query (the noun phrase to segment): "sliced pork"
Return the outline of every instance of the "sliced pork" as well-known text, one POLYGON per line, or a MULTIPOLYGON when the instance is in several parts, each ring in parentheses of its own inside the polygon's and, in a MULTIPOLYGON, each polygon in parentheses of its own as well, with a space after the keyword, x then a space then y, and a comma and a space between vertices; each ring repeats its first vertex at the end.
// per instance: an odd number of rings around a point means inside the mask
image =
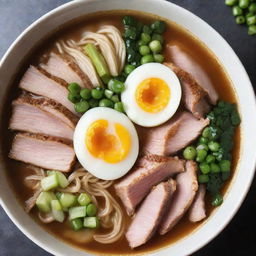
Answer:
POLYGON ((69 57, 68 56, 51 53, 48 60, 46 64, 42 64, 41 67, 47 71, 49 73, 64 80, 68 83, 76 82, 77 83, 82 87, 89 88, 89 89, 93 87, 91 82, 86 74, 82 72, 78 65, 69 57))
POLYGON ((65 143, 62 140, 47 136, 30 134, 28 133, 17 133, 14 139, 11 150, 8 156, 13 159, 27 163, 47 169, 52 169, 67 172, 71 170, 71 168, 75 162, 75 153, 73 149, 71 144, 65 143))
POLYGON ((172 70, 173 70, 180 80, 182 88, 183 93, 183 97, 182 98, 185 106, 187 110, 189 110, 195 117, 199 118, 203 118, 210 110, 210 106, 207 101, 207 94, 205 90, 200 86, 190 74, 175 65, 171 63, 163 63, 167 66, 172 70))
POLYGON ((178 222, 186 212, 192 203, 198 189, 197 174, 196 175, 197 169, 197 164, 193 161, 186 161, 186 171, 178 175, 176 179, 177 185, 177 189, 173 197, 170 207, 163 218, 158 232, 162 235, 166 233, 172 229, 178 222))
POLYGON ((179 67, 192 75, 200 86, 208 93, 208 96, 212 104, 216 104, 216 103, 218 99, 218 95, 211 81, 204 70, 203 69, 200 65, 193 60, 195 59, 191 57, 189 51, 184 47, 176 45, 167 44, 167 52, 169 55, 172 62, 179 67))
POLYGON ((170 201, 172 197, 172 195, 176 189, 176 183, 173 179, 159 184, 153 188, 140 207, 130 225, 126 234, 126 237, 131 248, 134 248, 140 246, 148 241, 152 236, 155 232, 170 201))
POLYGON ((141 138, 141 148, 142 152, 147 153, 161 155, 170 155, 174 154, 183 148, 188 145, 193 141, 200 135, 202 131, 209 123, 209 119, 201 119, 199 120, 190 113, 186 111, 180 111, 175 116, 165 123, 157 127, 151 128, 140 129, 139 133, 143 134, 141 138))
POLYGON ((206 188, 205 185, 202 184, 200 185, 193 203, 189 211, 189 220, 192 222, 198 222, 206 218, 206 214, 205 201, 206 188))
POLYGON ((53 104, 52 101, 45 98, 36 99, 28 95, 24 95, 12 102, 13 110, 9 128, 14 130, 23 131, 34 133, 44 134, 65 139, 72 140, 74 131, 75 121, 73 114, 66 109, 64 110, 60 107, 57 106, 60 104, 53 104))
POLYGON ((76 111, 74 109, 73 103, 68 100, 68 90, 67 88, 68 84, 63 80, 52 75, 51 75, 46 71, 41 68, 37 68, 31 65, 24 75, 20 82, 19 86, 20 88, 32 93, 49 98, 56 101, 64 106, 73 113, 77 115, 76 111))
POLYGON ((116 193, 121 199, 127 211, 128 215, 132 215, 135 211, 135 207, 139 204, 148 193, 153 186, 177 173, 184 172, 184 161, 176 157, 167 157, 152 155, 148 155, 140 158, 128 175, 123 178, 115 185, 116 193))

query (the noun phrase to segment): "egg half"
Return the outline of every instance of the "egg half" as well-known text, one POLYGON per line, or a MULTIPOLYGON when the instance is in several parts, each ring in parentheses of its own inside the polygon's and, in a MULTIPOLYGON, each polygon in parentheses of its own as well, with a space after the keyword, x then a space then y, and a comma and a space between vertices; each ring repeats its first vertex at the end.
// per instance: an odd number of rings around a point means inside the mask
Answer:
POLYGON ((159 125, 171 118, 178 108, 181 98, 181 86, 179 80, 173 71, 169 68, 162 64, 156 63, 148 63, 136 68, 127 78, 125 82, 126 90, 122 93, 121 97, 125 110, 129 118, 136 124, 147 127, 151 127, 159 125))
POLYGON ((134 164, 138 156, 139 148, 138 136, 135 128, 133 124, 126 115, 110 108, 98 107, 89 110, 81 117, 75 129, 73 140, 75 152, 78 159, 82 166, 90 173, 98 178, 106 180, 112 180, 120 178, 128 172, 134 164))

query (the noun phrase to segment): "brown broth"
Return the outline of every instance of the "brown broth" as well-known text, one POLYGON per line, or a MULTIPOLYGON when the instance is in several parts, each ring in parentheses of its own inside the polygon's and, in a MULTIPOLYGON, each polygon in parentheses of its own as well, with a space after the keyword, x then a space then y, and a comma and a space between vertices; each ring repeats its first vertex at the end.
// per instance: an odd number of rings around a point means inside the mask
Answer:
MULTIPOLYGON (((68 243, 81 249, 92 253, 108 255, 119 254, 136 254, 147 253, 169 245, 188 235, 205 222, 197 224, 195 224, 188 221, 188 219, 185 215, 172 231, 163 236, 157 234, 146 244, 134 250, 130 249, 124 237, 119 241, 109 245, 100 244, 96 242, 80 243, 64 236, 64 231, 70 230, 68 223, 61 224, 59 223, 43 224, 38 220, 36 208, 30 214, 32 218, 46 230, 58 238, 68 243)), ((165 33, 165 42, 177 43, 183 47, 185 47, 195 62, 202 67, 205 72, 209 77, 219 94, 221 99, 231 102, 237 102, 235 94, 232 85, 223 68, 211 51, 204 46, 199 40, 192 36, 189 32, 172 22, 167 21, 168 27, 165 33)), ((100 25, 107 24, 115 25, 121 30, 123 30, 121 20, 123 15, 130 11, 121 11, 110 13, 107 12, 98 14, 90 15, 72 23, 64 25, 34 51, 28 57, 26 64, 34 63, 36 64, 44 59, 40 57, 54 49, 54 42, 59 39, 78 39, 84 30, 88 30, 95 31, 100 25)), ((6 113, 5 121, 2 125, 3 129, 5 160, 7 175, 9 179, 10 185, 13 189, 19 202, 24 206, 24 201, 31 196, 32 191, 24 185, 24 178, 31 173, 31 169, 24 164, 11 160, 7 157, 10 147, 12 135, 7 129, 10 113, 6 113)), ((235 136, 235 141, 233 153, 233 175, 239 160, 240 150, 240 129, 237 129, 235 136)), ((146 23, 158 18, 157 16, 133 12, 132 13, 136 18, 146 23)), ((11 100, 17 95, 17 82, 24 72, 20 72, 17 79, 12 88, 7 104, 10 104, 11 100)), ((207 198, 207 213, 209 216, 213 209, 210 204, 210 200, 207 198)), ((225 192, 232 180, 231 178, 222 191, 225 192)), ((130 221, 129 217, 124 213, 126 220, 126 226, 130 221)), ((165 54, 167 62, 169 55, 165 54)), ((104 232, 101 228, 98 232, 104 232)))

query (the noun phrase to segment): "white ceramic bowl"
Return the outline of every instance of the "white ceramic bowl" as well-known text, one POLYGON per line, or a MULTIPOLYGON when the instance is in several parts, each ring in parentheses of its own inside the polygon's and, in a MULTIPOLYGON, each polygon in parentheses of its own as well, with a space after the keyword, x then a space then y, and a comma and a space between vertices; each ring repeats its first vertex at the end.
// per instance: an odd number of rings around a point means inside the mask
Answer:
MULTIPOLYGON (((254 150, 256 138, 256 107, 254 95, 247 73, 236 55, 224 39, 211 27, 195 15, 176 5, 162 0, 95 0, 91 1, 81 0, 68 3, 50 12, 35 22, 21 34, 9 49, 3 58, 0 65, 0 83, 1 87, 0 96, 0 103, 4 102, 4 98, 7 93, 7 89, 20 64, 32 47, 50 32, 62 24, 73 19, 85 14, 103 10, 122 9, 132 9, 156 14, 171 20, 181 25, 186 28, 208 46, 216 55, 232 80, 238 97, 239 109, 242 119, 241 127, 242 131, 241 152, 241 158, 233 182, 225 196, 224 204, 213 212, 206 223, 191 234, 178 241, 174 244, 159 251, 151 253, 154 255, 171 255, 175 256, 188 255, 199 249, 215 237, 228 223, 237 211, 246 195, 252 181, 254 173, 256 158, 256 150, 254 150)), ((37 244, 49 252, 55 255, 61 255, 84 256, 88 254, 70 246, 56 239, 41 228, 33 221, 29 217, 18 203, 12 191, 8 185, 3 169, 0 173, 0 198, 1 204, 11 219, 24 234, 37 244)), ((4 160, 0 158, 0 163, 4 160)))

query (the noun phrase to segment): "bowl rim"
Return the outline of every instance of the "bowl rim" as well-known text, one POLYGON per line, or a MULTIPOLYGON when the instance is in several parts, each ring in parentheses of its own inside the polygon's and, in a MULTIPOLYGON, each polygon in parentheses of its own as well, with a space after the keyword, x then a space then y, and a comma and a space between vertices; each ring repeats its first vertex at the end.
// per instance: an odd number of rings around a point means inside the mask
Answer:
MULTIPOLYGON (((181 254, 176 250, 177 255, 189 255, 190 254, 201 248, 218 235, 232 219, 240 207, 246 196, 250 188, 254 176, 256 164, 256 151, 249 154, 250 164, 248 164, 249 174, 244 180, 244 185, 236 186, 240 193, 237 196, 236 200, 228 200, 234 203, 232 209, 221 223, 212 231, 210 235, 206 233, 205 237, 199 242, 194 239, 188 239, 192 236, 197 238, 198 229, 191 234, 179 240, 175 243, 163 248, 161 248, 157 251, 152 251, 152 254, 163 255, 169 255, 171 247, 178 243, 187 240, 196 244, 187 248, 183 248, 182 254, 181 254)), ((140 0, 140 2, 150 2, 152 3, 157 2, 167 6, 170 5, 178 11, 192 18, 195 22, 203 27, 212 35, 216 36, 216 41, 219 41, 225 48, 231 56, 233 60, 240 70, 240 72, 243 76, 244 83, 248 85, 246 88, 247 95, 252 95, 255 97, 250 97, 248 102, 251 104, 251 112, 255 114, 256 108, 256 100, 252 85, 243 65, 231 47, 223 37, 219 33, 203 20, 194 14, 184 8, 179 6, 176 4, 162 0, 140 0)), ((81 4, 86 4, 93 1, 93 0, 92 0, 78 0, 66 3, 56 8, 45 14, 34 22, 21 33, 8 49, 0 61, 0 70, 3 67, 5 62, 10 54, 22 38, 25 37, 28 32, 35 29, 41 23, 52 17, 52 16, 69 8, 81 4)), ((5 202, 4 202, 0 196, 0 204, 9 217, 20 230, 31 240, 42 248, 56 255, 61 255, 56 249, 49 246, 41 241, 40 237, 33 237, 28 229, 22 225, 21 221, 15 218, 5 202)), ((217 215, 223 214, 220 207, 216 214, 212 214, 209 219, 212 219, 217 215)), ((252 126, 250 130, 256 129, 256 122, 252 122, 252 126)), ((238 169, 233 179, 233 183, 235 183, 238 175, 238 169)), ((187 24, 178 24, 184 27, 190 26, 187 24)), ((228 192, 227 190, 228 195, 234 184, 231 185, 228 192)), ((220 61, 223 67, 227 68, 222 61, 220 61)), ((94 0, 95 2, 100 2, 104 0, 94 0)), ((203 228, 205 232, 211 230, 203 228)), ((200 41, 204 41, 202 38, 198 37, 200 41)), ((214 52, 218 59, 220 56, 214 52)), ((136 10, 136 8, 131 8, 131 10, 136 10)), ((247 127, 242 127, 243 131, 247 127)), ((203 227, 200 225, 200 231, 203 227)), ((194 31, 190 32, 195 35, 194 31)), ((207 43, 204 44, 209 48, 207 43)), ((204 227, 208 225, 203 225, 204 227)), ((255 116, 254 121, 256 120, 255 116)), ((239 168, 239 164, 237 168, 239 168)))

